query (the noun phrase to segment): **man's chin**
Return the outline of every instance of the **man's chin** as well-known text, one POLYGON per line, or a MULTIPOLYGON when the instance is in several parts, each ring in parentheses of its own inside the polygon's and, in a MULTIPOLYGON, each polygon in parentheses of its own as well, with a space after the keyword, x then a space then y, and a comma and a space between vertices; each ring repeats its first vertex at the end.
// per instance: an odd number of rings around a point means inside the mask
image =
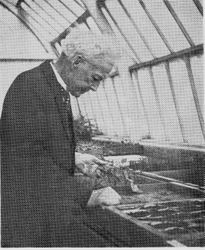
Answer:
POLYGON ((71 95, 77 98, 81 96, 82 93, 80 92, 74 92, 76 93, 71 93, 71 95))

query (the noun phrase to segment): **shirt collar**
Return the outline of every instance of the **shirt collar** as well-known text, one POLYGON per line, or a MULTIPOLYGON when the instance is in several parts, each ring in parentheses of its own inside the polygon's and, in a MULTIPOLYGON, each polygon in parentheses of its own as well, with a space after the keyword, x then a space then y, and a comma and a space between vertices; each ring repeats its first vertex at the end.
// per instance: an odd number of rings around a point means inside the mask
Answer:
POLYGON ((67 89, 67 87, 65 83, 58 72, 57 71, 54 66, 52 62, 50 62, 52 68, 58 82, 66 91, 67 89))

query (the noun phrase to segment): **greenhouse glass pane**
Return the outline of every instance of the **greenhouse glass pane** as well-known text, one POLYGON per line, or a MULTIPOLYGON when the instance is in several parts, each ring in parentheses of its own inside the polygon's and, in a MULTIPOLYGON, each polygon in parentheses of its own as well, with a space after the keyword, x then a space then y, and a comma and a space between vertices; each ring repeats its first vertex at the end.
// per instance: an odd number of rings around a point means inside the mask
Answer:
POLYGON ((116 93, 114 92, 113 83, 111 79, 107 79, 104 84, 104 88, 106 95, 108 99, 109 107, 109 112, 108 110, 109 117, 106 118, 109 119, 109 125, 110 127, 113 126, 113 133, 115 135, 123 136, 124 134, 124 128, 122 118, 120 112, 119 106, 117 102, 116 93), (113 121, 113 125, 112 124, 113 121))
POLYGON ((66 20, 65 19, 59 11, 54 5, 54 2, 52 1, 47 0, 43 0, 41 4, 41 5, 53 18, 56 22, 58 22, 59 25, 64 28, 64 29, 68 27, 70 22, 69 22, 66 20))
POLYGON ((198 44, 203 43, 203 18, 199 12, 195 4, 191 0, 187 1, 188 0, 183 0, 179 1, 171 0, 170 2, 171 4, 178 16, 188 33, 191 37, 195 44, 198 44))
MULTIPOLYGON (((65 23, 65 19, 68 19, 66 20, 70 22, 69 23, 71 23, 75 21, 77 19, 75 15, 74 15, 67 9, 66 8, 63 4, 59 3, 61 2, 57 0, 58 1, 50 1, 50 5, 51 3, 53 7, 59 11, 64 18, 63 19, 65 23)), ((67 22, 68 27, 69 25, 67 22)))
POLYGON ((103 128, 104 128, 105 124, 104 126, 104 121, 101 113, 100 108, 99 102, 97 98, 96 92, 90 91, 88 92, 87 93, 87 98, 88 98, 90 99, 86 101, 89 101, 93 112, 94 119, 98 126, 98 127, 103 128))
MULTIPOLYGON (((53 18, 52 18, 47 14, 45 12, 42 8, 41 5, 40 5, 35 1, 29 0, 29 1, 27 0, 27 1, 32 8, 39 14, 39 16, 45 20, 46 20, 46 21, 49 25, 50 26, 51 26, 54 31, 57 32, 58 35, 59 31, 58 33, 59 27, 56 23, 57 22, 54 22, 53 18)), ((61 30, 61 27, 60 28, 61 30)))
POLYGON ((26 11, 29 16, 31 20, 33 20, 34 23, 37 23, 40 28, 41 32, 46 32, 46 35, 50 36, 49 37, 48 39, 50 40, 55 37, 52 34, 53 31, 50 25, 49 27, 48 25, 45 21, 41 19, 41 17, 34 12, 31 8, 26 5, 27 4, 22 3, 21 5, 24 10, 26 11))
POLYGON ((86 93, 82 95, 81 94, 80 98, 78 98, 80 105, 81 109, 82 109, 85 116, 87 118, 92 121, 93 120, 95 120, 95 115, 93 114, 91 105, 90 105, 88 93, 86 93))
POLYGON ((123 0, 122 2, 139 28, 153 52, 157 57, 160 57, 169 54, 169 50, 166 47, 164 43, 154 27, 145 13, 138 1, 128 0, 123 0))
POLYGON ((174 51, 177 51, 190 47, 189 44, 180 29, 163 2, 164 1, 157 1, 143 0, 147 8, 158 25, 162 31, 174 51))
POLYGON ((44 49, 38 40, 34 36, 25 26, 22 22, 7 10, 4 8, 0 7, 1 22, 0 25, 1 30, 0 35, 1 40, 0 45, 0 50, 1 58, 47 58, 48 56, 44 49))
POLYGON ((138 120, 136 124, 136 130, 139 132, 137 132, 141 138, 147 138, 147 135, 149 135, 149 129, 148 124, 146 118, 145 109, 144 111, 142 99, 139 92, 138 83, 139 83, 138 78, 138 76, 136 80, 136 75, 133 74, 133 92, 135 93, 136 97, 136 107, 135 109, 137 113, 137 118, 138 120))
POLYGON ((71 9, 72 9, 72 10, 77 16, 81 16, 84 12, 84 9, 82 8, 76 3, 72 0, 60 0, 66 5, 71 9))
MULTIPOLYGON (((137 98, 136 91, 133 90, 133 83, 130 76, 129 72, 121 64, 120 73, 120 77, 118 78, 114 78, 116 88, 118 87, 117 86, 121 88, 123 93, 124 93, 123 100, 124 104, 121 104, 122 97, 120 95, 120 102, 124 121, 125 121, 128 134, 133 140, 138 140, 142 137, 143 133, 140 133, 143 131, 141 126, 141 122, 139 118, 139 113, 138 108, 139 110, 137 98), (117 84, 116 79, 119 80, 117 84)), ((118 93, 121 94, 121 93, 122 92, 118 93)))
POLYGON ((197 56, 193 57, 190 59, 191 63, 192 71, 193 72, 194 80, 196 88, 199 101, 202 112, 204 116, 204 121, 205 119, 205 106, 204 108, 205 102, 205 88, 203 79, 203 75, 204 65, 203 66, 204 58, 202 54, 201 56, 197 56))
POLYGON ((130 43, 134 48, 141 62, 142 61, 147 61, 153 59, 153 57, 145 46, 142 40, 139 35, 134 28, 134 27, 130 21, 130 20, 123 10, 119 4, 117 0, 113 0, 115 1, 107 1, 106 4, 107 7, 118 24, 122 30, 123 34, 126 36, 130 43))
POLYGON ((181 119, 183 123, 185 135, 188 140, 189 144, 193 144, 200 145, 205 142, 204 141, 202 134, 196 109, 191 89, 187 71, 184 61, 180 60, 170 63, 170 69, 173 81, 174 88, 176 93, 177 102, 179 103, 179 108, 181 119))
POLYGON ((159 98, 160 105, 165 124, 166 134, 168 136, 168 140, 172 142, 182 142, 183 140, 180 128, 176 111, 174 104, 174 102, 169 83, 168 77, 166 73, 165 67, 164 63, 159 65, 152 68, 158 94, 159 98))
POLYGON ((98 33, 100 33, 101 35, 101 33, 98 27, 92 17, 88 17, 86 21, 87 21, 87 23, 92 31, 98 33))
MULTIPOLYGON (((112 121, 111 117, 110 110, 105 93, 103 85, 103 83, 101 83, 96 92, 97 99, 99 107, 99 110, 97 111, 102 118, 103 123, 99 123, 99 127, 102 132, 106 134, 113 134, 110 131, 110 124, 112 121)), ((115 129, 114 127, 113 125, 113 129, 115 129)))
POLYGON ((121 46, 124 51, 125 51, 132 62, 133 63, 129 63, 131 64, 127 66, 131 66, 131 65, 136 62, 135 56, 125 41, 115 25, 108 14, 104 8, 102 8, 103 14, 104 14, 112 29, 116 36, 116 38, 118 41, 120 48, 121 46))
POLYGON ((43 9, 44 16, 46 15, 49 20, 50 23, 51 21, 52 26, 56 28, 58 31, 59 29, 59 33, 63 32, 66 27, 65 25, 61 23, 61 16, 59 20, 59 16, 55 11, 55 10, 48 5, 45 1, 39 0, 35 0, 36 4, 42 9, 43 9))
POLYGON ((148 113, 148 117, 150 126, 151 138, 154 139, 165 140, 165 136, 163 132, 163 128, 161 123, 160 121, 159 110, 158 110, 155 98, 155 96, 153 88, 150 77, 149 70, 147 69, 141 69, 138 71, 138 75, 139 83, 141 88, 142 94, 146 109, 148 113))

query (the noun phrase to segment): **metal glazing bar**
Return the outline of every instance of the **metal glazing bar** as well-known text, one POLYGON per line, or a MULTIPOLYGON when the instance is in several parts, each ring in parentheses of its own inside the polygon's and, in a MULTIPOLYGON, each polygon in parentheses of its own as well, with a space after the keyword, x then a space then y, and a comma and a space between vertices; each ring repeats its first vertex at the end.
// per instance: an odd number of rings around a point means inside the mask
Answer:
MULTIPOLYGON (((35 14, 39 16, 41 20, 42 20, 48 25, 56 32, 54 33, 58 33, 58 31, 50 25, 50 23, 44 18, 40 15, 39 14, 36 10, 34 10, 26 1, 22 2, 29 7, 35 14)), ((50 31, 49 32, 51 35, 50 31)))
POLYGON ((89 30, 91 30, 90 26, 88 24, 86 19, 84 22, 84 23, 88 29, 89 30))
POLYGON ((90 17, 89 11, 87 9, 81 16, 66 29, 55 38, 51 41, 51 44, 56 44, 54 43, 59 42, 63 39, 68 35, 70 31, 70 27, 74 27, 76 24, 77 23, 79 24, 84 23, 87 18, 90 17))
POLYGON ((96 115, 94 111, 92 100, 92 98, 90 96, 90 92, 87 92, 87 95, 89 95, 89 101, 91 109, 92 114, 96 125, 98 127, 97 119, 96 115))
POLYGON ((64 18, 64 20, 70 24, 73 23, 71 21, 67 19, 63 14, 62 16, 62 13, 57 10, 49 1, 45 0, 44 0, 51 8, 55 10, 55 12, 59 14, 60 16, 64 18))
POLYGON ((114 118, 111 111, 111 107, 108 96, 107 95, 106 90, 104 85, 104 81, 103 80, 102 85, 104 91, 104 95, 105 95, 108 107, 110 116, 112 121, 112 124, 114 124, 114 118))
POLYGON ((0 62, 41 62, 45 61, 45 58, 0 58, 0 62))
POLYGON ((112 82, 113 88, 115 95, 118 107, 121 119, 123 127, 123 129, 126 135, 128 135, 127 127, 125 122, 124 119, 122 110, 121 110, 119 98, 116 90, 115 83, 113 78, 111 78, 112 82))
POLYGON ((47 53, 49 52, 44 44, 41 40, 39 36, 40 35, 37 35, 35 31, 34 32, 35 28, 32 28, 32 25, 28 25, 28 24, 25 19, 25 18, 18 14, 16 10, 13 10, 15 9, 11 6, 14 9, 12 9, 8 6, 6 5, 9 3, 5 2, 7 3, 3 3, 1 0, 0 5, 1 5, 5 8, 20 20, 26 27, 36 38, 40 43, 44 49, 47 53))
POLYGON ((58 0, 63 6, 77 18, 78 18, 78 15, 77 14, 73 12, 73 10, 66 5, 63 1, 59 0, 58 0))
POLYGON ((173 8, 171 4, 168 0, 163 0, 164 3, 168 9, 174 19, 182 32, 185 37, 190 45, 193 46, 195 45, 193 41, 185 28, 178 16, 173 8))
POLYGON ((138 33, 144 44, 150 53, 153 57, 154 59, 155 57, 155 56, 151 49, 142 33, 137 25, 133 19, 128 11, 124 5, 121 0, 118 0, 119 3, 130 20, 134 27, 137 33, 138 33))
POLYGON ((153 72, 151 67, 150 66, 149 71, 151 81, 154 91, 155 98, 157 106, 157 107, 159 114, 161 123, 163 128, 164 134, 167 140, 168 138, 166 131, 165 121, 164 118, 160 104, 159 96, 157 90, 154 77, 153 72))
POLYGON ((99 110, 101 113, 102 120, 105 125, 105 116, 104 118, 103 108, 99 100, 98 90, 97 92, 96 90, 96 97, 100 110, 99 110))
POLYGON ((200 105, 195 84, 192 70, 191 66, 190 59, 189 57, 185 57, 184 59, 185 61, 188 74, 189 78, 192 91, 193 96, 196 109, 200 125, 204 140, 205 140, 205 133, 204 122, 203 115, 200 105))
POLYGON ((85 9, 84 5, 80 4, 77 0, 73 0, 75 3, 83 9, 85 10, 86 8, 85 9))
POLYGON ((133 53, 139 62, 141 62, 140 58, 138 56, 133 47, 127 38, 123 33, 121 29, 116 21, 110 12, 106 5, 104 7, 112 20, 116 26, 123 38, 128 45, 130 49, 133 53))
POLYGON ((196 46, 182 50, 175 53, 171 54, 158 58, 145 62, 144 62, 140 64, 135 64, 130 67, 129 68, 130 71, 137 70, 141 68, 149 67, 155 65, 160 64, 160 63, 176 59, 182 57, 184 57, 186 55, 190 56, 193 55, 202 54, 203 52, 203 44, 201 44, 196 46))
POLYGON ((173 50, 170 45, 168 41, 161 30, 158 25, 155 21, 154 19, 146 7, 143 1, 141 0, 139 0, 139 2, 141 5, 146 14, 154 27, 161 38, 169 51, 170 51, 172 54, 173 50))
MULTIPOLYGON (((138 93, 137 95, 137 90, 135 84, 134 83, 133 76, 130 72, 130 76, 131 82, 135 96, 137 100, 136 108, 137 110, 137 117, 139 121, 139 116, 138 115, 140 112, 140 106, 139 108, 140 104, 140 100, 137 99, 138 93)), ((150 133, 149 124, 148 123, 144 112, 144 108, 143 110, 143 113, 147 124, 148 130, 149 135, 150 133)))
POLYGON ((144 113, 145 119, 147 123, 149 135, 151 135, 150 125, 148 113, 146 108, 145 105, 141 89, 138 77, 137 71, 133 71, 131 74, 131 77, 133 81, 133 77, 132 75, 134 74, 136 80, 137 86, 137 87, 139 94, 142 104, 143 111, 144 113))
POLYGON ((184 128, 182 119, 181 119, 179 106, 177 102, 176 94, 174 88, 173 82, 170 69, 170 67, 168 61, 165 65, 166 72, 167 74, 170 87, 173 99, 176 112, 180 128, 182 137, 183 138, 183 142, 186 143, 189 141, 186 139, 185 130, 184 128))
POLYGON ((203 16, 203 8, 199 0, 193 0, 194 3, 202 16, 203 16))
MULTIPOLYGON (((22 3, 21 6, 20 12, 21 11, 23 10, 25 14, 26 12, 29 16, 34 22, 35 23, 40 27, 42 28, 42 24, 40 23, 39 22, 34 16, 33 18, 33 15, 26 10, 23 5, 25 3, 22 3)), ((45 35, 45 33, 43 36, 47 42, 49 40, 45 35)), ((38 32, 40 33, 39 30, 38 32)), ((47 32, 49 33, 48 30, 47 32)), ((30 25, 30 22, 29 23, 30 25)))
POLYGON ((45 14, 46 12, 47 17, 48 15, 52 20, 56 20, 55 21, 58 25, 59 26, 64 29, 65 28, 61 25, 63 24, 61 24, 49 13, 38 3, 34 0, 33 1, 45 14))

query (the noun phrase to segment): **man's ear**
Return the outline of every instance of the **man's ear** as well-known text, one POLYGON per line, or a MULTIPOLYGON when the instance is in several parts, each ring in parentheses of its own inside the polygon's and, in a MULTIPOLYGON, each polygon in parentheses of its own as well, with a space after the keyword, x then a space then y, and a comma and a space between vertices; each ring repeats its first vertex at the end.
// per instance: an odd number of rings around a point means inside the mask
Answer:
POLYGON ((81 55, 77 54, 73 57, 72 62, 73 66, 76 67, 80 64, 84 62, 85 62, 85 58, 81 55))

